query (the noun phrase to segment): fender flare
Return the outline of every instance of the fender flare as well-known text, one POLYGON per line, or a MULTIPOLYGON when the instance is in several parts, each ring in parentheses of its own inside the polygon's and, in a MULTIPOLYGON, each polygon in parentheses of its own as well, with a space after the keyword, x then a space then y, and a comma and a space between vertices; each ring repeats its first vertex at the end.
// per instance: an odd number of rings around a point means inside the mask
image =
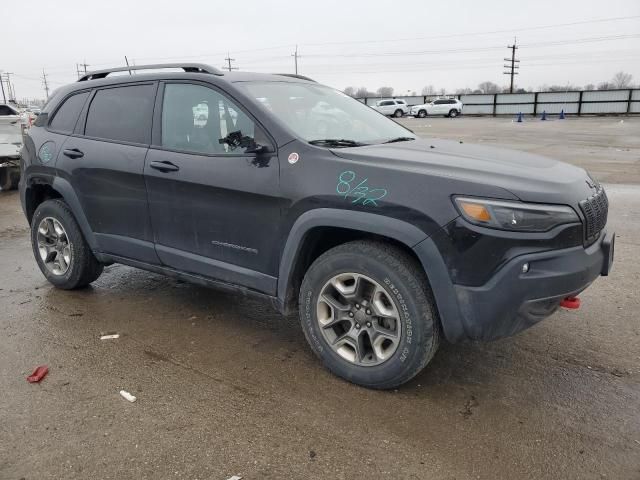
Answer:
POLYGON ((44 185, 48 185, 59 194, 71 210, 82 232, 85 239, 94 253, 99 252, 98 243, 83 211, 77 196, 68 180, 56 176, 35 174, 30 176, 24 180, 25 192, 21 194, 25 214, 27 213, 26 196, 26 190, 34 187, 39 184, 44 185))
POLYGON ((412 249, 418 258, 431 286, 444 334, 448 340, 454 342, 459 340, 465 336, 461 320, 457 297, 448 270, 438 248, 425 232, 413 225, 399 219, 366 212, 325 208, 320 208, 305 212, 293 224, 284 247, 281 258, 278 277, 276 306, 284 313, 288 313, 287 297, 297 261, 298 262, 305 235, 315 227, 337 227, 385 236, 393 239, 412 249))
POLYGON ((85 239, 93 252, 99 252, 99 247, 96 238, 84 213, 79 200, 71 184, 65 179, 56 176, 53 180, 52 188, 60 194, 71 210, 75 218, 79 225, 85 239))
POLYGON ((317 227, 336 227, 376 234, 386 236, 401 242, 411 248, 426 238, 427 234, 415 226, 403 221, 390 217, 371 213, 327 208, 318 208, 306 212, 298 217, 291 228, 284 247, 280 261, 277 290, 277 296, 278 302, 282 307, 286 307, 285 303, 289 286, 295 266, 299 258, 304 238, 309 231, 317 227))

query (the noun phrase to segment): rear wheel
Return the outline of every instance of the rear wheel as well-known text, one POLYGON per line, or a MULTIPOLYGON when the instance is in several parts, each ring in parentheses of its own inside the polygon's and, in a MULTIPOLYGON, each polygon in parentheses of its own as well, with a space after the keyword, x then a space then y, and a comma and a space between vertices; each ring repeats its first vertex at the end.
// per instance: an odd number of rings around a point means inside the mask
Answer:
POLYGON ((40 269, 49 282, 62 289, 72 289, 84 287, 98 278, 103 271, 103 267, 94 256, 84 238, 79 227, 68 206, 62 200, 48 200, 38 206, 32 219, 31 228, 31 238, 34 255, 40 269))
POLYGON ((454 118, 458 116, 458 111, 455 109, 451 109, 449 112, 448 116, 451 118, 454 118))
POLYGON ((417 117, 418 116, 420 118, 425 118, 427 115, 427 111, 424 109, 419 110, 417 117))
POLYGON ((403 116, 403 111, 401 109, 397 109, 394 113, 394 115, 392 115, 396 118, 399 118, 403 116))
POLYGON ((347 380, 366 387, 384 389, 397 387, 411 379, 424 368, 436 352, 439 342, 439 325, 424 272, 411 257, 398 248, 379 242, 357 241, 335 247, 318 258, 307 271, 300 292, 299 303, 302 328, 312 349, 330 371, 347 380))

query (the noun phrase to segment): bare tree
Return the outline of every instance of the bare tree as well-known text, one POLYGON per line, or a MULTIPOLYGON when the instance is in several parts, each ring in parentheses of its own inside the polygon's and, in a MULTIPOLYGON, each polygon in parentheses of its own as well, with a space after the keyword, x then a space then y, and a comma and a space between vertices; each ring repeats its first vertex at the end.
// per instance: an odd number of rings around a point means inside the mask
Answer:
POLYGON ((478 85, 478 89, 481 90, 481 93, 490 94, 499 93, 500 91, 500 87, 496 84, 492 82, 488 81, 484 81, 486 82, 483 82, 478 85))
POLYGON ((343 92, 347 95, 354 97, 356 96, 356 92, 354 87, 350 86, 349 86, 345 88, 343 92))
POLYGON ((393 96, 393 91, 394 91, 393 87, 388 87, 384 86, 377 89, 377 94, 382 97, 389 97, 393 96))
POLYGON ((584 85, 583 89, 586 90, 593 90, 595 89, 595 85, 590 83, 591 84, 588 84, 584 85))
POLYGON ((455 91, 455 94, 461 95, 464 94, 469 94, 473 93, 473 90, 471 88, 465 87, 467 88, 460 88, 455 91))
POLYGON ((427 85, 422 88, 421 94, 424 96, 434 95, 436 94, 436 90, 433 85, 427 85))
POLYGON ((356 90, 355 95, 356 98, 363 98, 368 97, 373 95, 368 91, 369 90, 365 87, 361 87, 356 90))
POLYGON ((613 84, 614 88, 622 89, 630 87, 632 78, 631 74, 621 71, 615 74, 613 78, 611 83, 613 84))
POLYGON ((445 88, 441 88, 439 92, 441 96, 447 95, 446 94, 446 90, 445 88))
POLYGON ((598 90, 609 90, 615 88, 613 84, 610 82, 602 82, 597 85, 598 90))

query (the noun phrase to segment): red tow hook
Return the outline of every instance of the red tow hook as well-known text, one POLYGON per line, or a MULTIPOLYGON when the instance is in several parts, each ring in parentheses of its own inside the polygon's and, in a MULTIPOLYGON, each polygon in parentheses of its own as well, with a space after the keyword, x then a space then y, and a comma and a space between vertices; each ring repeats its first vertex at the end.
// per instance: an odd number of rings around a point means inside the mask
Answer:
POLYGON ((576 309, 580 308, 580 299, 577 297, 567 297, 561 301, 560 306, 564 308, 571 309, 576 309))

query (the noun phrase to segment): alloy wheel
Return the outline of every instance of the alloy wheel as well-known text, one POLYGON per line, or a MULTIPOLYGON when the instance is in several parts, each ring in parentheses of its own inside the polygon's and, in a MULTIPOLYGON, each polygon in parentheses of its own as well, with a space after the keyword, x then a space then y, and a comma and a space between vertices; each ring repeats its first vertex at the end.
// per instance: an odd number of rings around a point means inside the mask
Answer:
POLYGON ((393 356, 400 344, 402 329, 399 312, 392 297, 382 285, 369 277, 356 273, 341 273, 331 278, 323 287, 318 298, 316 309, 316 315, 319 327, 325 339, 334 352, 350 363, 360 366, 373 366, 381 364, 393 356))
POLYGON ((53 274, 59 276, 64 275, 70 268, 72 257, 71 243, 63 226, 57 219, 50 217, 45 217, 39 224, 37 232, 37 246, 40 257, 47 270, 53 274))

